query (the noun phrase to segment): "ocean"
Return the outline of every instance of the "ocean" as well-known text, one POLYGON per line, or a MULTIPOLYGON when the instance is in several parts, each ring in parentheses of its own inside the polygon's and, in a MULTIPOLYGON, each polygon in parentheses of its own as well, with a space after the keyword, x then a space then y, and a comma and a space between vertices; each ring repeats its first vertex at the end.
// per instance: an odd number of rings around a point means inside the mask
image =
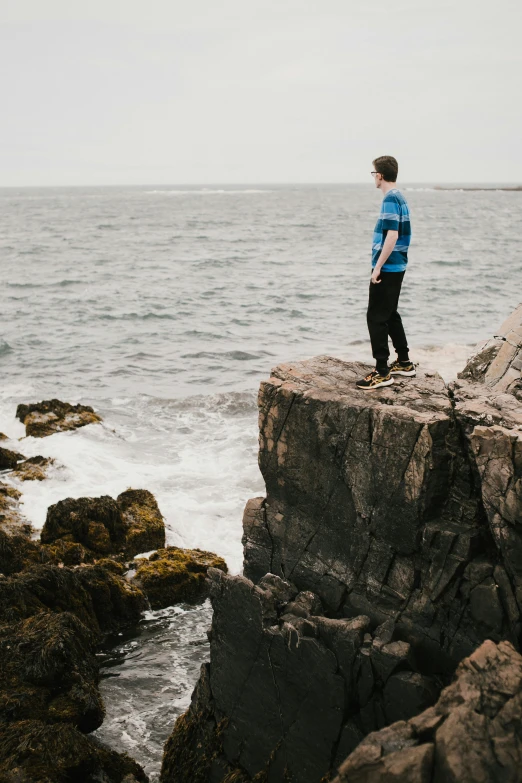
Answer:
MULTIPOLYGON (((169 544, 207 549, 224 556, 233 574, 241 571, 241 518, 246 499, 265 493, 257 462, 257 388, 275 364, 319 354, 371 361, 365 321, 372 231, 380 205, 380 193, 369 185, 52 188, 0 189, 0 247, 2 270, 0 337, 0 429, 15 442, 25 431, 15 417, 16 404, 52 398, 92 405, 104 417, 104 424, 43 439, 26 438, 16 444, 25 454, 51 456, 57 460, 46 481, 23 484, 24 512, 37 529, 42 527, 48 505, 66 497, 116 495, 128 487, 152 490, 166 519, 169 544)), ((413 238, 400 306, 414 361, 438 370, 448 381, 461 368, 476 342, 489 337, 518 303, 522 289, 522 192, 443 190, 424 185, 401 187, 411 207, 413 238)), ((163 746, 177 715, 186 709, 202 661, 209 655, 205 634, 212 613, 208 602, 199 607, 175 607, 145 615, 139 634, 115 640, 111 650, 101 653, 105 676, 102 685, 108 717, 96 734, 119 750, 128 750, 156 780, 163 746)))

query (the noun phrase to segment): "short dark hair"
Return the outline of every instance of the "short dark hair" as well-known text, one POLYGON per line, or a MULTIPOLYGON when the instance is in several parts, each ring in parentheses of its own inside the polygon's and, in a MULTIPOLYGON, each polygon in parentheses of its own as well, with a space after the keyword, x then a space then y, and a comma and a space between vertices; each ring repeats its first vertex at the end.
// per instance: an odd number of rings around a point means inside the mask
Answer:
POLYGON ((385 181, 394 182, 397 180, 398 170, 398 164, 396 159, 391 156, 380 156, 373 161, 373 165, 378 173, 382 175, 385 181))

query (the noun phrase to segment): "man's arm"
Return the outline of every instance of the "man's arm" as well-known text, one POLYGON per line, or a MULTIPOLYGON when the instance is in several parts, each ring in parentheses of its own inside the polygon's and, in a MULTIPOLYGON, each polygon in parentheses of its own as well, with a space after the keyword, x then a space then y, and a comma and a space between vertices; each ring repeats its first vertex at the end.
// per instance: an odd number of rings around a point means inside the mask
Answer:
POLYGON ((372 272, 371 281, 373 283, 380 283, 379 277, 381 269, 393 251, 398 238, 398 230, 388 230, 386 236, 379 258, 372 272))

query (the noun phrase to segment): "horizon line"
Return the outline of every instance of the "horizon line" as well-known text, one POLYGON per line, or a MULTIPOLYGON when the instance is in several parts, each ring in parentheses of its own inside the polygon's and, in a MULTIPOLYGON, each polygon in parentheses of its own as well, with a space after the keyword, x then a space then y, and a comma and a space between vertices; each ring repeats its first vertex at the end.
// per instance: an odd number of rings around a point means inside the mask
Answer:
MULTIPOLYGON (((106 183, 88 184, 84 183, 70 184, 40 184, 0 185, 0 190, 46 188, 90 188, 159 187, 163 188, 168 187, 206 188, 211 187, 235 187, 240 186, 247 187, 258 186, 267 187, 274 186, 278 187, 291 186, 307 187, 320 186, 372 185, 372 181, 309 181, 305 182, 293 181, 268 181, 200 182, 166 182, 106 183)), ((455 180, 435 181, 431 180, 417 181, 411 180, 397 183, 406 186, 426 186, 437 187, 449 185, 461 185, 516 186, 522 187, 522 180, 455 180)))

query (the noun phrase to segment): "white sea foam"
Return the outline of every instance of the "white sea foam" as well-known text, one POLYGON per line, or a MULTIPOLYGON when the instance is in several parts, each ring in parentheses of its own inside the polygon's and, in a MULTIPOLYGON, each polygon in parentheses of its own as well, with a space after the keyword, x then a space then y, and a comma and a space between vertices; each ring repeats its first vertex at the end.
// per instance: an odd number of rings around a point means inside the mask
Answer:
POLYGON ((23 490, 22 510, 37 530, 43 527, 48 506, 68 497, 109 495, 115 497, 129 487, 149 489, 155 496, 166 523, 168 544, 184 547, 197 547, 215 552, 225 558, 232 572, 240 572, 242 564, 241 525, 243 507, 248 497, 263 493, 263 484, 257 465, 257 420, 254 394, 233 393, 175 401, 138 398, 122 410, 121 403, 103 410, 104 423, 69 432, 57 433, 45 438, 23 437, 24 427, 14 417, 15 406, 12 396, 0 403, 0 429, 14 439, 9 445, 28 456, 40 455, 54 458, 56 462, 45 481, 19 482, 7 474, 7 480, 23 490))

